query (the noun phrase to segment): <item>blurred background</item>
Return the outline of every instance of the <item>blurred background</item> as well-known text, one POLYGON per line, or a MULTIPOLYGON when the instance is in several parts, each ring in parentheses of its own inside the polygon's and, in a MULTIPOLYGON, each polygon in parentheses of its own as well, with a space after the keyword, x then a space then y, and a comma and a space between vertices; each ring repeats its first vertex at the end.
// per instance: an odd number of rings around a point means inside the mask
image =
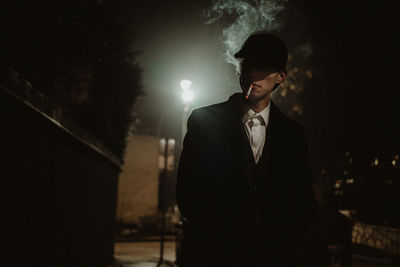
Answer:
POLYGON ((3 193, 5 256, 0 259, 7 266, 139 266, 172 265, 179 262, 181 227, 174 194, 177 164, 186 127, 186 120, 192 109, 224 101, 232 94, 240 91, 236 61, 231 57, 251 33, 261 30, 273 32, 285 41, 289 50, 288 79, 271 97, 283 113, 304 126, 310 150, 309 162, 314 178, 314 187, 319 205, 317 216, 308 236, 315 266, 400 266, 400 214, 397 207, 400 202, 400 146, 398 64, 398 17, 395 6, 391 2, 258 0, 235 1, 231 0, 159 1, 100 0, 38 1, 2 1, 0 11, 0 102, 3 193))

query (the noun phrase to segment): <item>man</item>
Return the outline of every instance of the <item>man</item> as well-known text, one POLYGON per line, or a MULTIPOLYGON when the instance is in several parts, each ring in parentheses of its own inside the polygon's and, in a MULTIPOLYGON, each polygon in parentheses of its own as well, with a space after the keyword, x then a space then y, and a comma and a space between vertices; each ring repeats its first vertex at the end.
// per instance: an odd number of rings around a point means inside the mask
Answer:
POLYGON ((182 266, 295 266, 302 261, 302 256, 298 252, 308 226, 314 213, 315 203, 312 187, 312 177, 306 161, 308 149, 302 126, 284 116, 271 100, 271 93, 287 78, 286 64, 288 56, 286 45, 277 37, 267 33, 257 33, 249 37, 235 57, 241 59, 240 82, 243 92, 232 95, 228 101, 194 110, 188 120, 188 131, 185 137, 179 165, 176 189, 177 203, 184 219, 184 239, 182 245, 182 266))

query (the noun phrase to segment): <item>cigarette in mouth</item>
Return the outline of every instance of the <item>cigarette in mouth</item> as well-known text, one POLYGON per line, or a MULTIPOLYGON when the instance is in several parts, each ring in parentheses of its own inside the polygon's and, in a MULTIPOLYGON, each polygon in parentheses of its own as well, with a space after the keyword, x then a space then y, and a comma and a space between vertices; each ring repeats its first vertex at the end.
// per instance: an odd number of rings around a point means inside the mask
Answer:
POLYGON ((246 99, 248 99, 250 94, 253 87, 253 85, 250 85, 250 86, 246 95, 246 99))

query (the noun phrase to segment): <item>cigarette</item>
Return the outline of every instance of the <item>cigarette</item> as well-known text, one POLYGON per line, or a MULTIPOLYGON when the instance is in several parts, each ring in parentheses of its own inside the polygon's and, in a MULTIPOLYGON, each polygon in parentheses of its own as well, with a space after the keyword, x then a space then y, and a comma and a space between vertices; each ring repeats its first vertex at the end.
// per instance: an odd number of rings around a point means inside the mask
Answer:
POLYGON ((250 94, 253 87, 253 85, 250 85, 250 86, 246 95, 246 99, 248 99, 250 94))

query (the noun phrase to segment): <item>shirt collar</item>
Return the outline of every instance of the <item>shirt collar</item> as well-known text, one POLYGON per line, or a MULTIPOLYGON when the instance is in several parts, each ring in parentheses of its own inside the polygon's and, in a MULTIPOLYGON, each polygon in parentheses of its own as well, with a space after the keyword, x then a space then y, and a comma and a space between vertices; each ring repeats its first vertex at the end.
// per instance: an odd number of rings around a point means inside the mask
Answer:
POLYGON ((241 116, 241 120, 244 125, 247 121, 260 115, 263 117, 265 124, 266 128, 268 126, 270 110, 271 105, 271 101, 269 101, 267 107, 262 110, 261 112, 257 113, 256 113, 251 109, 250 109, 245 113, 241 116))

